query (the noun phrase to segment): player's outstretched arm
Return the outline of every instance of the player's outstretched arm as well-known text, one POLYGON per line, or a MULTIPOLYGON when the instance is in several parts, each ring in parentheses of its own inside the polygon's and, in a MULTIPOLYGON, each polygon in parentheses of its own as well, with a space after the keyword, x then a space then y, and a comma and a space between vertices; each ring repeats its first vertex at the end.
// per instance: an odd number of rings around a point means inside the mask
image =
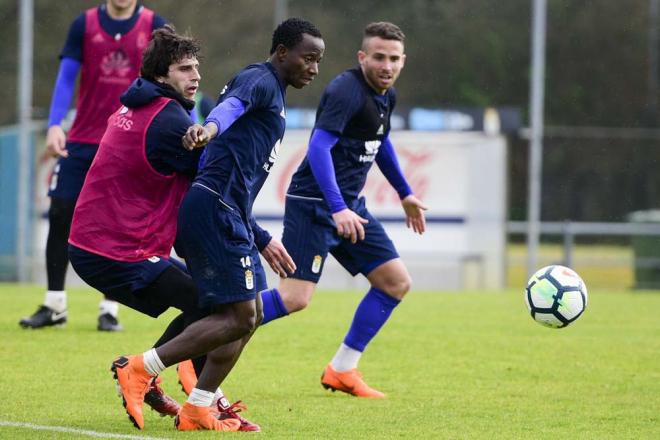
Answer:
POLYGON ((424 211, 428 209, 428 207, 422 203, 419 199, 412 194, 410 194, 401 201, 406 217, 406 224, 408 228, 412 228, 415 233, 422 234, 425 232, 425 216, 424 211))
POLYGON ((332 217, 335 222, 337 229, 337 234, 347 239, 350 239, 351 243, 356 243, 358 239, 360 240, 364 240, 365 236, 364 224, 370 222, 366 219, 361 217, 351 210, 347 208, 333 213, 332 217))
POLYGON ((203 125, 197 124, 192 125, 186 134, 183 138, 183 144, 185 148, 190 150, 204 146, 212 139, 225 131, 239 118, 246 112, 245 104, 236 97, 230 97, 212 109, 203 125))
POLYGON ((282 278, 287 278, 288 274, 292 274, 296 271, 296 266, 293 260, 286 250, 282 243, 280 241, 273 238, 261 251, 261 253, 275 273, 276 273, 282 278))

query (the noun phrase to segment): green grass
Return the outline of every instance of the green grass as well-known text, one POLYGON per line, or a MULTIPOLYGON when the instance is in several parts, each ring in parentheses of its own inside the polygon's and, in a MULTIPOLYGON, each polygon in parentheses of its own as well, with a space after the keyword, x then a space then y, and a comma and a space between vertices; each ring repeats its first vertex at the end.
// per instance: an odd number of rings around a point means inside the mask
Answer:
MULTIPOLYGON (((361 294, 319 292, 308 310, 271 324, 258 331, 223 388, 231 399, 241 399, 249 405, 247 416, 262 425, 261 438, 290 438, 543 439, 547 438, 640 439, 660 438, 660 294, 591 291, 589 306, 584 316, 568 329, 552 330, 536 325, 527 314, 520 289, 500 294, 414 292, 403 302, 364 355, 360 366, 370 384, 390 395, 386 401, 363 400, 321 389, 319 375, 342 339, 361 294)), ((42 288, 0 283, 0 332, 2 339, 0 354, 0 420, 59 426, 110 433, 173 438, 216 438, 215 433, 177 433, 171 420, 146 411, 146 429, 141 433, 131 426, 116 395, 108 368, 115 354, 143 352, 165 327, 171 314, 154 321, 122 307, 121 318, 126 330, 120 334, 102 334, 94 330, 98 295, 86 289, 71 289, 69 301, 70 321, 66 328, 31 331, 21 330, 16 323, 42 300, 42 288)), ((90 438, 86 436, 0 426, 0 438, 90 438)), ((175 399, 184 400, 172 370, 164 374, 164 387, 175 399)))

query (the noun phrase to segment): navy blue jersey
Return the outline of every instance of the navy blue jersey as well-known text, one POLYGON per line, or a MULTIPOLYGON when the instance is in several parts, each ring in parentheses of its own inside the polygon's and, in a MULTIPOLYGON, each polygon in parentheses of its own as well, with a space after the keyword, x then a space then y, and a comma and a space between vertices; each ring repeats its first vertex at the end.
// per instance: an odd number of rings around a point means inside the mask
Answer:
MULTIPOLYGON (((368 85, 359 66, 344 72, 331 81, 323 93, 316 115, 315 129, 319 128, 339 136, 337 144, 332 148, 331 153, 338 186, 344 199, 347 203, 356 198, 364 186, 368 172, 375 158, 382 141, 388 135, 390 128, 390 119, 395 103, 395 92, 391 87, 384 95, 380 95, 368 85)), ((324 198, 316 181, 307 158, 305 158, 294 175, 288 190, 288 194, 307 197, 324 198)))
POLYGON ((195 181, 219 194, 224 202, 239 211, 246 224, 249 220, 253 203, 278 155, 279 147, 285 131, 285 86, 278 77, 272 65, 267 62, 248 66, 232 79, 222 91, 217 104, 230 97, 235 97, 244 103, 246 112, 225 131, 211 141, 206 147, 206 161, 195 181))
MULTIPOLYGON (((82 58, 85 29, 85 13, 82 13, 73 21, 69 29, 65 45, 60 54, 60 58, 72 58, 82 62, 82 58)), ((134 13, 130 18, 122 20, 117 20, 110 17, 104 5, 99 6, 99 20, 102 28, 110 35, 124 35, 132 29, 136 22, 143 7, 141 6, 136 7, 134 13)), ((164 26, 167 22, 164 18, 154 13, 152 27, 152 31, 164 26)))

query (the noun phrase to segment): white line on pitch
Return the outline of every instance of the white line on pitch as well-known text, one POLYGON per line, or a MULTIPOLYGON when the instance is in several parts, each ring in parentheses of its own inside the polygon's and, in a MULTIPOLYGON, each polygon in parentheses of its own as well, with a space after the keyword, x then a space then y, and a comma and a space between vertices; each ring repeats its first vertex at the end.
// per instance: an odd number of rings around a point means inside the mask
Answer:
POLYGON ((123 439, 146 440, 167 440, 163 438, 131 435, 108 433, 102 432, 57 426, 38 425, 29 423, 16 422, 0 420, 0 426, 4 426, 21 428, 34 430, 51 431, 79 434, 80 435, 86 435, 91 437, 102 438, 123 439))

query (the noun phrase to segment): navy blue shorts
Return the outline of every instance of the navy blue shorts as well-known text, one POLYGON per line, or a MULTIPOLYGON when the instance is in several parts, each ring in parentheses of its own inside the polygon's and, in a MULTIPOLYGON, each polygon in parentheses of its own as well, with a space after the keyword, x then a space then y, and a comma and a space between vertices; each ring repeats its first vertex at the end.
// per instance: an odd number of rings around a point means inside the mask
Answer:
POLYGON ((69 244, 69 258, 76 273, 89 285, 111 299, 150 316, 157 317, 170 307, 178 305, 184 311, 191 311, 197 304, 197 294, 191 282, 189 290, 179 292, 180 295, 188 295, 192 297, 188 302, 183 298, 179 298, 173 301, 169 301, 165 298, 146 297, 141 295, 141 291, 152 284, 164 271, 171 267, 175 267, 180 271, 182 277, 190 277, 184 264, 174 259, 166 259, 155 257, 139 262, 123 262, 98 255, 79 248, 69 244), (188 307, 179 305, 187 303, 192 305, 188 307))
POLYGON ((98 144, 86 144, 71 142, 67 142, 65 146, 70 156, 66 157, 60 157, 54 168, 50 179, 48 196, 63 199, 77 200, 83 185, 85 178, 98 149, 98 144))
POLYGON ((179 211, 178 226, 178 243, 183 249, 188 266, 199 293, 199 306, 203 308, 212 307, 223 304, 253 300, 258 292, 267 288, 265 274, 258 252, 247 226, 237 211, 222 202, 217 195, 194 185, 186 195, 179 211))
POLYGON ((282 242, 298 268, 290 277, 318 283, 328 253, 332 254, 339 263, 353 276, 359 273, 366 275, 380 265, 399 256, 393 244, 379 221, 367 211, 363 197, 353 201, 348 207, 361 217, 370 220, 365 226, 365 239, 354 244, 348 240, 337 235, 335 224, 325 202, 288 196, 286 199, 284 225, 282 242))

